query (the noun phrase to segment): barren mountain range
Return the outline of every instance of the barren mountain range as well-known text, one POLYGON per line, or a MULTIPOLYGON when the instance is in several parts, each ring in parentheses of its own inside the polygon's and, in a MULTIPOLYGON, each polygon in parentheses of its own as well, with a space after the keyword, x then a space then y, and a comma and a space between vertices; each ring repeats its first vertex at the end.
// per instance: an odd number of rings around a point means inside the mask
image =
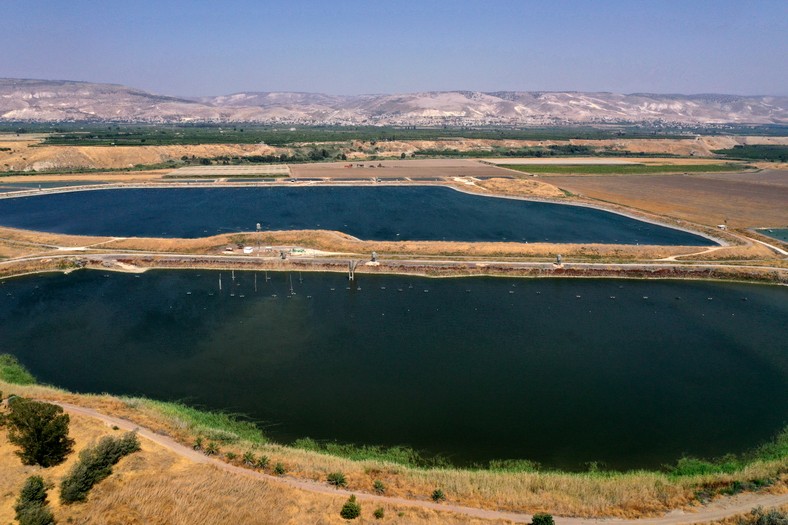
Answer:
POLYGON ((154 122, 243 122, 315 125, 550 125, 592 123, 646 123, 707 124, 711 123, 788 124, 788 97, 767 96, 630 94, 565 92, 490 92, 458 91, 373 95, 339 96, 314 93, 277 92, 246 92, 223 96, 196 98, 163 96, 119 85, 81 82, 16 79, 0 79, 0 121, 25 121, 46 122, 71 121, 154 122))

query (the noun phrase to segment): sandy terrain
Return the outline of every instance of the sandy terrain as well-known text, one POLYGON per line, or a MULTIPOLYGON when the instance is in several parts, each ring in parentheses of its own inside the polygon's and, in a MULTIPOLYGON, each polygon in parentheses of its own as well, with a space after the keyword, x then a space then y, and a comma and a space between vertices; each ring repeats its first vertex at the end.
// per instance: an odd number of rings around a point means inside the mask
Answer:
POLYGON ((0 151, 0 171, 20 171, 31 170, 38 171, 73 168, 101 168, 116 169, 129 168, 139 165, 151 165, 179 159, 184 156, 206 157, 260 155, 279 154, 288 150, 264 145, 230 145, 216 144, 173 146, 62 146, 39 145, 39 140, 26 140, 28 141, 0 142, 0 148, 11 148, 11 151, 0 151))
POLYGON ((472 160, 434 159, 420 159, 418 160, 397 160, 308 164, 296 164, 290 165, 292 176, 298 178, 357 178, 361 179, 380 178, 415 178, 419 179, 430 178, 457 177, 510 177, 512 172, 472 160), (357 167, 361 163, 365 167, 357 167), (384 168, 377 167, 380 163, 384 168), (350 165, 354 167, 345 167, 350 165))
POLYGON ((631 175, 624 177, 612 175, 586 176, 555 176, 545 177, 549 182, 574 193, 600 200, 617 203, 658 214, 679 218, 713 226, 727 222, 729 227, 740 228, 779 226, 788 225, 788 170, 756 173, 687 175, 631 175))

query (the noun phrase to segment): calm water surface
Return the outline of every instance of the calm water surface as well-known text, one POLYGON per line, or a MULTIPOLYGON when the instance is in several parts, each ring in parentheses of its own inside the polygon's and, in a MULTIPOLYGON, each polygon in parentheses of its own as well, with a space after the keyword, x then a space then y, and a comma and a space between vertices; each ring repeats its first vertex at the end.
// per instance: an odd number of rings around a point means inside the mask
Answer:
POLYGON ((268 230, 322 229, 341 231, 365 240, 427 240, 634 244, 681 245, 713 245, 712 241, 697 235, 632 219, 600 210, 574 206, 475 196, 440 187, 256 187, 252 188, 201 188, 123 189, 66 193, 0 200, 0 225, 60 233, 111 236, 197 237, 235 231, 253 231, 257 222, 268 230))
POLYGON ((219 292, 217 271, 153 271, 139 276, 83 271, 71 274, 22 277, 0 284, 0 350, 16 354, 40 380, 78 391, 144 395, 247 414, 279 441, 308 436, 321 440, 388 445, 403 444, 431 453, 442 453, 458 463, 481 462, 494 458, 527 458, 551 466, 580 470, 586 462, 600 461, 612 468, 657 467, 687 453, 706 457, 746 450, 770 438, 788 422, 788 289, 779 287, 721 283, 600 280, 530 280, 503 278, 431 279, 397 276, 361 276, 351 288, 342 274, 297 274, 258 272, 256 293, 253 272, 221 272, 223 290, 219 292), (296 295, 289 295, 291 277, 296 295))

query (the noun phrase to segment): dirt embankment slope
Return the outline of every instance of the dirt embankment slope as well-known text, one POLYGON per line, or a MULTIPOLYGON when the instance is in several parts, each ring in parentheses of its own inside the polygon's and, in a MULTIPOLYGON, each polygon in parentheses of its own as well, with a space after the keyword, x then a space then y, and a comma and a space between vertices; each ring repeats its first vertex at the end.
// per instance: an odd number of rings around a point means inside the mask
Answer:
POLYGON ((277 155, 290 150, 263 145, 231 145, 219 144, 156 146, 60 146, 40 144, 38 140, 30 141, 0 142, 0 148, 10 148, 10 151, 0 151, 0 171, 40 171, 64 169, 118 169, 131 168, 138 165, 156 165, 172 160, 180 160, 183 156, 201 158, 212 158, 222 156, 277 155))
MULTIPOLYGON (((120 169, 143 165, 154 165, 184 157, 211 158, 223 156, 276 155, 293 153, 290 148, 274 147, 262 144, 220 144, 160 146, 61 146, 40 144, 43 138, 37 135, 32 137, 0 137, 0 148, 9 148, 0 152, 0 171, 36 171, 85 168, 96 169, 120 169)), ((579 145, 622 152, 708 157, 714 155, 712 150, 729 148, 739 144, 771 144, 788 145, 788 137, 704 136, 684 139, 616 139, 594 140, 575 139, 567 140, 515 140, 463 139, 365 142, 353 141, 334 143, 351 161, 372 158, 400 158, 403 154, 408 157, 417 152, 428 150, 437 152, 455 150, 462 152, 543 147, 554 145, 579 145)))

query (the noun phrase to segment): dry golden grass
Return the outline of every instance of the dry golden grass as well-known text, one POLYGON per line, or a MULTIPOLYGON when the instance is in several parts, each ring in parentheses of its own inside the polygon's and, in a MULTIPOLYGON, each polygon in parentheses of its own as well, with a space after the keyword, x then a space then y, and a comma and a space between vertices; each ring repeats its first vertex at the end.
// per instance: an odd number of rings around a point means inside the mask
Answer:
POLYGON ((480 242, 426 241, 361 241, 340 232, 304 230, 285 231, 241 234, 227 234, 198 239, 129 238, 105 244, 104 248, 196 254, 215 254, 221 252, 225 246, 238 243, 256 246, 259 241, 262 245, 285 246, 301 246, 324 251, 366 255, 375 250, 378 254, 420 256, 510 257, 526 257, 553 258, 559 253, 569 256, 597 258, 604 257, 628 259, 655 259, 676 255, 693 253, 699 251, 698 247, 643 246, 592 244, 572 244, 480 242))
MULTIPOLYGON (((76 440, 75 450, 63 464, 47 469, 22 465, 4 431, 0 431, 0 523, 10 523, 14 517, 13 505, 26 478, 32 475, 40 475, 56 486, 47 494, 58 522, 103 525, 161 525, 274 524, 279 525, 312 523, 335 524, 347 523, 338 514, 346 497, 317 494, 227 472, 210 465, 195 464, 145 439, 141 439, 142 450, 123 459, 113 470, 113 474, 93 488, 86 503, 60 505, 57 485, 75 462, 79 451, 106 435, 120 433, 91 418, 71 415, 70 436, 76 440)), ((383 504, 386 514, 392 518, 402 511, 409 523, 419 524, 436 523, 464 524, 495 523, 424 509, 383 504)), ((378 505, 362 503, 363 514, 371 521, 371 513, 378 505)))
POLYGON ((112 237, 104 237, 80 236, 41 232, 0 226, 0 239, 7 241, 14 241, 24 243, 31 243, 43 245, 70 247, 78 247, 87 246, 99 243, 103 243, 113 239, 112 237))
MULTIPOLYGON (((534 180, 518 179, 495 178, 478 181, 475 185, 497 195, 517 196, 556 199, 564 198, 566 195, 554 185, 534 180)), ((464 190, 475 191, 474 186, 463 186, 464 190)))
MULTIPOLYGON (((485 471, 443 470, 420 470, 378 461, 356 461, 272 444, 256 445, 240 442, 233 445, 222 445, 222 452, 232 451, 240 455, 249 450, 268 455, 272 462, 283 462, 290 476, 323 481, 327 473, 335 471, 345 472, 351 490, 370 491, 374 479, 381 479, 387 485, 387 495, 426 500, 434 488, 439 487, 446 492, 449 502, 472 506, 526 512, 546 511, 559 515, 637 517, 656 514, 691 504, 697 482, 707 482, 720 486, 733 480, 734 476, 722 474, 702 477, 673 478, 659 473, 640 472, 603 476, 591 474, 538 473, 496 473, 485 471)), ((0 382, 0 390, 26 396, 67 402, 97 409, 104 413, 124 418, 174 438, 187 445, 193 443, 195 430, 184 421, 164 415, 153 406, 144 402, 124 400, 107 395, 76 395, 48 387, 8 385, 0 382)), ((748 479, 775 478, 779 480, 772 490, 784 490, 788 475, 788 459, 775 462, 752 464, 743 475, 748 479)), ((142 479, 130 485, 138 490, 154 490, 157 485, 150 485, 142 479)), ((177 486, 180 482, 168 467, 166 476, 172 476, 163 486, 177 486)), ((125 467, 117 473, 125 480, 133 476, 124 474, 130 467, 125 467)), ((14 483, 19 483, 27 474, 15 474, 14 483)), ((153 493, 167 492, 161 486, 153 493)), ((184 480, 195 478, 196 474, 185 476, 184 480)), ((159 461, 156 471, 163 470, 159 461)), ((143 446, 143 451, 149 450, 151 446, 143 446)), ((0 484, 0 490, 10 490, 0 484)))

